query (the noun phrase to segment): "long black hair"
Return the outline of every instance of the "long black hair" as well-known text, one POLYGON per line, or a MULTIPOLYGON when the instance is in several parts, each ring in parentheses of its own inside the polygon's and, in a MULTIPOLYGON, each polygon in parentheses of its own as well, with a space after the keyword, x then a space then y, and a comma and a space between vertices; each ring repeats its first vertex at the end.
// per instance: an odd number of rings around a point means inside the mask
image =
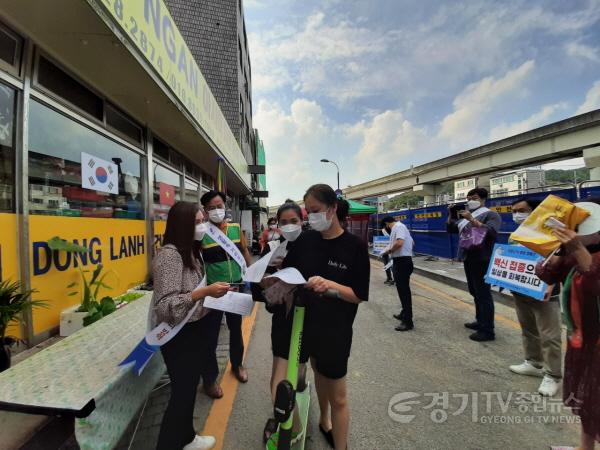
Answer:
POLYGON ((194 258, 200 259, 199 246, 194 238, 194 234, 196 223, 196 216, 201 207, 196 203, 181 201, 174 204, 169 211, 167 221, 163 242, 163 246, 170 244, 176 247, 182 258, 184 266, 194 270, 196 266, 194 258))
POLYGON ((305 202, 310 195, 318 201, 330 207, 337 206, 336 213, 339 221, 341 222, 345 221, 349 213, 349 204, 346 200, 339 198, 333 189, 329 185, 323 184, 316 184, 308 188, 303 198, 305 202))

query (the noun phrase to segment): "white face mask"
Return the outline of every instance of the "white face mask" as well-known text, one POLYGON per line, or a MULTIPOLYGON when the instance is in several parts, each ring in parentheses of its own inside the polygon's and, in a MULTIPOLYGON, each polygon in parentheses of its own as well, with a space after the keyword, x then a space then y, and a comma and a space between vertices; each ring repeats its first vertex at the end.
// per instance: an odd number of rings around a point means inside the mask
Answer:
POLYGON ((327 212, 320 212, 318 213, 310 213, 308 216, 309 220, 309 224, 312 229, 320 232, 328 230, 331 226, 332 220, 331 218, 327 218, 327 212))
POLYGON ((271 224, 273 225, 269 225, 269 229, 274 230, 277 228, 276 224, 271 224))
POLYGON ((516 212, 518 213, 513 213, 513 221, 518 224, 520 224, 522 223, 529 217, 530 213, 520 212, 516 212))
POLYGON ((206 223, 201 223, 196 225, 194 235, 194 239, 197 241, 202 241, 206 233, 207 225, 206 223))
POLYGON ((481 207, 481 202, 479 201, 471 200, 467 202, 467 208, 471 211, 475 210, 481 207))
POLYGON ((210 210, 208 215, 211 222, 218 224, 222 223, 225 217, 226 213, 225 209, 213 209, 215 210, 210 210))
POLYGON ((296 224, 287 224, 289 225, 285 225, 280 228, 283 235, 285 239, 292 242, 296 240, 298 238, 302 231, 302 227, 300 225, 296 224))

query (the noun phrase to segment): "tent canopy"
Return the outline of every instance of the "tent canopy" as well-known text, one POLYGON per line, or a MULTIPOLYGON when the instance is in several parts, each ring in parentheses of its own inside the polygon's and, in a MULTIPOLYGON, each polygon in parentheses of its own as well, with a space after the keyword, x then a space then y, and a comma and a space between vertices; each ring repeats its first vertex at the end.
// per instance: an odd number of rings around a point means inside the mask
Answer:
POLYGON ((377 213, 377 207, 370 206, 351 200, 347 200, 350 206, 349 211, 349 215, 362 214, 373 214, 377 213))

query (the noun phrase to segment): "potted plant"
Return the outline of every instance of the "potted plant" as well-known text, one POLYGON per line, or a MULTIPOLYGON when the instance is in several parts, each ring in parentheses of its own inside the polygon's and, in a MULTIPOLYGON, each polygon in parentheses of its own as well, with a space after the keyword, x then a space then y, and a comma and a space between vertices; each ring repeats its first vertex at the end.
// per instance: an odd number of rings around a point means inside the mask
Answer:
POLYGON ((0 282, 0 372, 10 367, 11 363, 11 354, 10 347, 20 340, 13 336, 6 336, 9 323, 13 322, 17 324, 22 321, 22 313, 30 308, 39 307, 47 307, 47 302, 40 300, 32 300, 31 295, 36 291, 30 290, 23 290, 20 282, 11 282, 7 280, 0 282))
MULTIPOLYGON (((81 292, 75 290, 66 294, 69 296, 74 296, 81 293, 81 303, 65 310, 61 312, 60 321, 60 336, 69 336, 80 329, 93 323, 116 310, 116 305, 114 300, 110 296, 99 297, 101 288, 110 289, 110 287, 104 283, 104 279, 113 271, 102 273, 104 268, 102 264, 98 264, 92 272, 88 280, 89 270, 83 270, 79 267, 80 273, 80 278, 81 292)), ((48 241, 49 247, 54 251, 62 251, 74 253, 88 253, 89 249, 85 247, 70 243, 58 237, 54 237, 48 241)), ((76 281, 67 286, 67 289, 74 289, 78 284, 76 281)))

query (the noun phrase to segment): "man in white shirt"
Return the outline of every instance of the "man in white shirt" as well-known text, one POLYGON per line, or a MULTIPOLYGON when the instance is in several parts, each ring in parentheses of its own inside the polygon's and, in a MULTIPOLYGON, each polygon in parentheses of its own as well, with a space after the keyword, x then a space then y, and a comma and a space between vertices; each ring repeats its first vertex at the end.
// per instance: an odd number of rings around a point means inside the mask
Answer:
POLYGON ((393 217, 388 216, 383 219, 384 224, 390 234, 390 247, 381 254, 384 255, 389 255, 393 261, 392 269, 396 286, 402 307, 401 313, 393 316, 400 321, 400 325, 395 328, 398 331, 408 331, 414 329, 412 306, 412 295, 410 287, 410 277, 414 269, 412 258, 413 254, 413 246, 414 242, 407 227, 401 222, 396 222, 393 217))
MULTIPOLYGON (((394 285, 394 282, 392 274, 392 270, 391 265, 389 268, 385 270, 386 274, 386 281, 383 283, 390 286, 394 285)), ((381 229, 383 236, 388 237, 390 236, 389 232, 385 223, 382 223, 381 227, 383 227, 381 229)), ((381 255, 384 265, 387 266, 390 261, 390 256, 387 254, 383 254, 381 255)))

